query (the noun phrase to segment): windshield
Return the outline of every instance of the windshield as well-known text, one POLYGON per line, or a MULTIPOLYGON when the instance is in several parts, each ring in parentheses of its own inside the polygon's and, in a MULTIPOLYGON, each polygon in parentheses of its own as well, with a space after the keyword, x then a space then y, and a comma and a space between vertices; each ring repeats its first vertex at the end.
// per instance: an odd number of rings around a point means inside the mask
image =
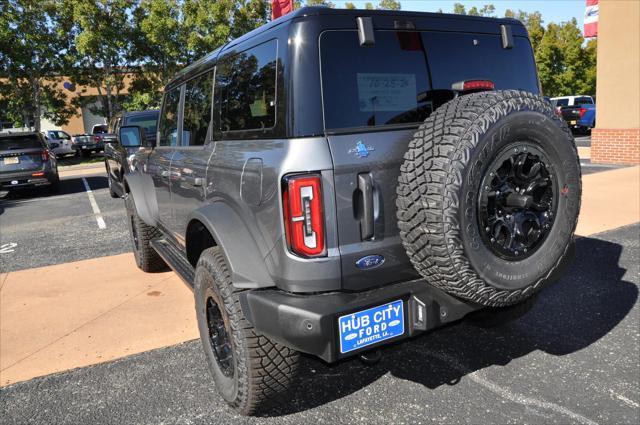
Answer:
POLYGON ((32 135, 21 135, 5 137, 0 137, 0 151, 13 150, 24 149, 43 148, 43 145, 37 135, 30 134, 32 135))
POLYGON ((133 125, 137 126, 142 127, 147 134, 152 134, 156 132, 158 113, 154 113, 152 114, 136 115, 126 119, 126 125, 133 125))

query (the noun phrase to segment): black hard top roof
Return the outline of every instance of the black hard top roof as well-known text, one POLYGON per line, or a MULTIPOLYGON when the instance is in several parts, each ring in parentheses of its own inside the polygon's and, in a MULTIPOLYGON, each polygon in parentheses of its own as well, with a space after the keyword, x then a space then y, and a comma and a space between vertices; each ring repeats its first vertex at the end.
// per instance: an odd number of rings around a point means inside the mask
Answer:
POLYGON ((465 29, 469 32, 474 32, 479 29, 481 24, 489 22, 512 25, 524 27, 519 20, 511 18, 494 18, 442 13, 393 10, 345 9, 330 8, 325 6, 311 6, 298 9, 249 32, 231 41, 211 52, 179 71, 164 88, 169 89, 179 84, 191 76, 200 72, 204 64, 215 63, 219 55, 225 51, 230 50, 235 46, 281 25, 285 25, 296 19, 313 17, 324 18, 329 18, 333 16, 354 16, 354 22, 356 17, 374 16, 388 16, 402 18, 432 18, 440 20, 449 20, 458 22, 465 21, 465 29))
POLYGON ((157 109, 149 109, 151 110, 137 111, 133 111, 121 112, 117 115, 124 117, 124 116, 129 117, 140 115, 151 114, 156 113, 154 114, 159 114, 159 110, 157 109))

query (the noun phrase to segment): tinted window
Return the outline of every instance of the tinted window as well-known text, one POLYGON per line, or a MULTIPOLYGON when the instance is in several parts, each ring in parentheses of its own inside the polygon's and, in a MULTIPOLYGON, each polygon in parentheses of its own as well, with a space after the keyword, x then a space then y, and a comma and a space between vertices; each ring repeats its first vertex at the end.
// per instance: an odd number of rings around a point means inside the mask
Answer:
POLYGON ((325 127, 331 128, 360 127, 423 121, 431 111, 431 102, 426 98, 420 98, 420 94, 426 94, 429 89, 429 81, 425 56, 419 32, 376 32, 375 37, 376 44, 372 47, 361 47, 356 31, 331 31, 323 34, 320 40, 325 127))
POLYGON ((178 124, 178 109, 180 97, 180 89, 176 88, 166 93, 163 104, 160 120, 158 126, 159 138, 158 145, 163 146, 177 146, 178 124))
POLYGON ((277 41, 273 40, 236 55, 224 58, 217 64, 216 83, 216 97, 220 114, 220 127, 222 131, 246 130, 272 128, 275 124, 277 41))
POLYGON ((569 102, 569 99, 563 98, 565 99, 557 99, 554 101, 556 106, 562 107, 567 106, 568 106, 569 102))
POLYGON ((453 98, 452 83, 468 79, 488 79, 494 82, 497 89, 518 88, 538 93, 537 80, 532 52, 528 41, 518 39, 514 49, 503 49, 500 36, 450 33, 375 31, 375 46, 360 47, 357 31, 329 31, 322 34, 320 44, 324 114, 326 129, 379 126, 384 125, 422 122, 433 110, 453 98))
POLYGON ((589 97, 578 97, 574 99, 574 105, 589 104, 593 104, 593 102, 591 98, 589 97))
POLYGON ((105 123, 104 125, 97 125, 93 127, 93 134, 100 134, 107 133, 108 131, 108 127, 105 123))
POLYGON ((66 133, 62 131, 49 131, 48 133, 48 137, 54 139, 62 139, 69 140, 70 138, 70 136, 66 133))
POLYGON ((9 150, 25 149, 36 148, 42 148, 43 144, 40 139, 37 135, 23 135, 19 136, 0 137, 0 151, 9 150))
POLYGON ((186 83, 184 104, 182 145, 186 146, 191 145, 202 145, 211 139, 212 84, 213 78, 212 73, 207 73, 191 80, 186 83))
POLYGON ((142 127, 147 135, 154 135, 157 129, 157 125, 158 113, 149 113, 151 114, 137 115, 126 118, 125 117, 126 125, 130 125, 142 127))

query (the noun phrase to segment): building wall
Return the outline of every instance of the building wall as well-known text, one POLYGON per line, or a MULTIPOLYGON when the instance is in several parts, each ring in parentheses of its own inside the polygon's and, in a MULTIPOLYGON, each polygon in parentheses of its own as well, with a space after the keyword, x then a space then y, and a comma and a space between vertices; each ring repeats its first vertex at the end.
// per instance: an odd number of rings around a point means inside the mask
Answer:
POLYGON ((599 9, 597 67, 597 106, 596 127, 592 132, 591 161, 603 163, 627 163, 640 164, 640 1, 600 0, 599 9))

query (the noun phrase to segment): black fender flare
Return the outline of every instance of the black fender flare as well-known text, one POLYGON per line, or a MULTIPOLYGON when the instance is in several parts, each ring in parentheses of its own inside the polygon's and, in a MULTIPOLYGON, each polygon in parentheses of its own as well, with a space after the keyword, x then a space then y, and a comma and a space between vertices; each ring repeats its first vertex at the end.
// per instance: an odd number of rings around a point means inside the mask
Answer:
POLYGON ((244 222, 231 206, 224 202, 218 201, 202 207, 189 215, 187 223, 191 224, 192 220, 197 220, 205 226, 221 249, 231 273, 231 277, 234 287, 246 289, 266 288, 276 286, 267 269, 264 257, 261 253, 255 240, 244 222))
POLYGON ((125 174, 124 179, 125 188, 128 188, 128 193, 124 196, 133 196, 137 214, 144 223, 150 226, 157 227, 158 207, 155 195, 155 189, 152 178, 147 174, 137 172, 125 174))

